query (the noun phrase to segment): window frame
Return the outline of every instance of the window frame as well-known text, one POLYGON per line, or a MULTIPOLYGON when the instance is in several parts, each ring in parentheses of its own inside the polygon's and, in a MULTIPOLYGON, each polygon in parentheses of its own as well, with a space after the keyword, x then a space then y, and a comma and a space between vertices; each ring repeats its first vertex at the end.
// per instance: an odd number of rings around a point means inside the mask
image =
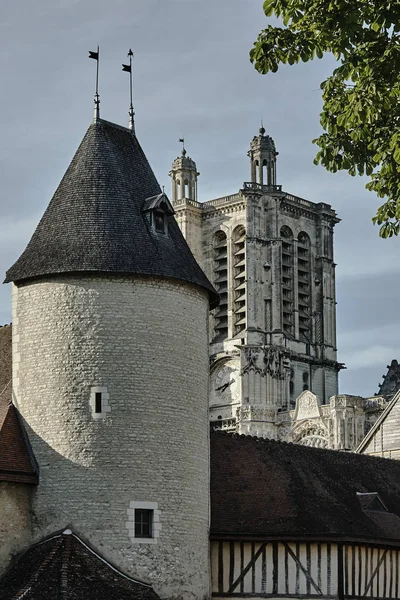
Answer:
POLYGON ((154 510, 145 508, 135 508, 134 519, 134 534, 135 538, 140 539, 150 539, 154 538, 154 531, 153 527, 154 521, 154 510), (145 515, 149 518, 144 519, 145 515), (148 529, 145 533, 144 529, 148 529))

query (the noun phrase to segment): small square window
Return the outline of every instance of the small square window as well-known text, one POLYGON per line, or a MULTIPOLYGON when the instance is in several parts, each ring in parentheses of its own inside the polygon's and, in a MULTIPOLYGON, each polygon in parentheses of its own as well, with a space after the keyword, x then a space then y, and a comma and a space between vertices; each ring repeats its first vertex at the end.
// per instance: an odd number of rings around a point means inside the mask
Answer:
POLYGON ((145 509, 135 509, 135 538, 153 538, 153 510, 145 509))
POLYGON ((154 212, 154 224, 156 232, 161 233, 165 233, 165 214, 162 212, 154 212))

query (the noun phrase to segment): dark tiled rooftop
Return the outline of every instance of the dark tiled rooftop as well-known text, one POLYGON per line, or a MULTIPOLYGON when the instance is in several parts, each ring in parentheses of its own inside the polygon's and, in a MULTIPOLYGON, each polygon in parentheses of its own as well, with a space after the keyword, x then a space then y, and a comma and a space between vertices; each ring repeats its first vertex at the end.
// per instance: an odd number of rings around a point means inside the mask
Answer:
POLYGON ((159 597, 150 586, 134 580, 125 576, 103 560, 77 537, 73 534, 65 535, 60 533, 42 542, 29 548, 11 567, 0 580, 0 599, 5 600, 15 600, 20 597, 26 600, 40 600, 62 598, 67 598, 71 600, 159 600, 159 597))
POLYGON ((211 436, 211 532, 212 537, 229 536, 269 538, 277 537, 296 538, 360 539, 396 541, 400 543, 400 461, 379 458, 345 452, 319 449, 250 437, 214 432, 211 436), (363 510, 357 492, 378 493, 388 511, 363 510))
POLYGON ((217 294, 195 260, 173 216, 167 216, 169 235, 153 233, 148 219, 142 210, 145 200, 161 193, 160 187, 137 139, 130 130, 103 120, 91 124, 25 251, 7 273, 5 282, 25 280, 38 277, 66 273, 88 272, 143 275, 165 277, 181 280, 203 287, 209 292, 212 305, 217 301, 217 294))

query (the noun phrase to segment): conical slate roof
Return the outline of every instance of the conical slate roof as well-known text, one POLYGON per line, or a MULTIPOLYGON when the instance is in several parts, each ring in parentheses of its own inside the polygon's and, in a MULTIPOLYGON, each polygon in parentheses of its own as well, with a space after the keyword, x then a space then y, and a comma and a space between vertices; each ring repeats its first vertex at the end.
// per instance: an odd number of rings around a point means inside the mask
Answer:
POLYGON ((185 281, 201 286, 209 292, 212 306, 217 302, 217 294, 195 260, 173 216, 168 216, 168 235, 158 234, 152 230, 148 217, 142 210, 145 200, 161 193, 160 187, 137 139, 129 129, 99 119, 90 126, 62 180, 23 254, 7 272, 5 282, 15 282, 45 276, 66 273, 88 272, 143 275, 166 277, 185 281))

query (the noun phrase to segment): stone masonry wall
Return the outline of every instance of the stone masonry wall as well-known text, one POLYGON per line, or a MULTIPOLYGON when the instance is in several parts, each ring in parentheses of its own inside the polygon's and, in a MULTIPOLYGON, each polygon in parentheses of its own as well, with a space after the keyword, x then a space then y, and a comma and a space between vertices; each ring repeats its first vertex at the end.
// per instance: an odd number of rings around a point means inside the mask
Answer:
POLYGON ((0 481, 0 574, 7 567, 12 556, 23 550, 31 542, 30 505, 30 501, 32 486, 27 484, 15 483, 0 481))
POLYGON ((110 277, 57 278, 14 287, 13 375, 15 401, 23 417, 40 470, 40 482, 33 503, 35 541, 67 525, 91 542, 99 552, 123 571, 151 583, 163 598, 203 599, 209 595, 209 568, 208 535, 209 513, 208 398, 208 356, 207 335, 208 301, 205 291, 182 282, 141 278, 110 277), (157 505, 157 539, 152 543, 131 543, 132 507, 137 502, 157 505), (98 420, 92 417, 91 388, 107 388, 109 409, 98 420))

